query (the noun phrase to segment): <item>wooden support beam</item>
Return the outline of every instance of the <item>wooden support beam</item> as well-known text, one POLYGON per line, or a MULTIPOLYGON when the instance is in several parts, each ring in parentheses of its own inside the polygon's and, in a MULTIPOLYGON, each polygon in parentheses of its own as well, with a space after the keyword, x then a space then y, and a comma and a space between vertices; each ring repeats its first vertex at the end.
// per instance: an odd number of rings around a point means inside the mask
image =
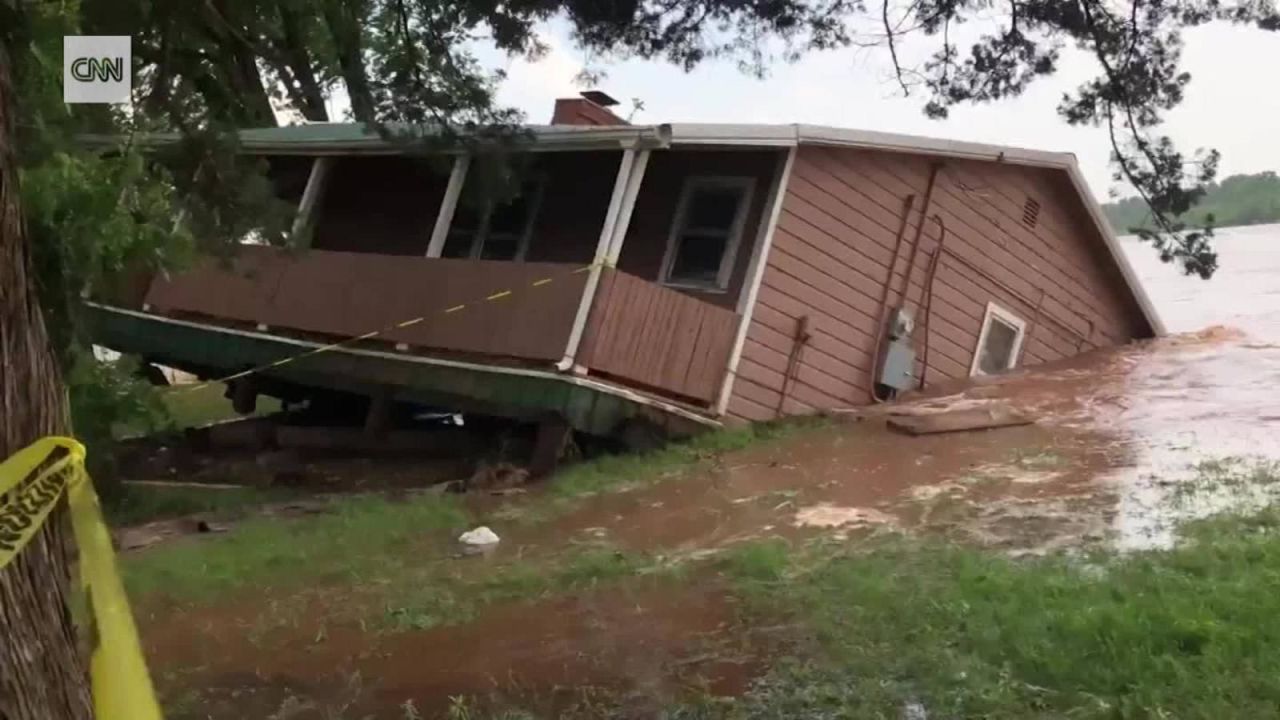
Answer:
POLYGON ((458 155, 455 159, 445 192, 441 202, 426 253, 426 257, 433 258, 441 257, 462 190, 464 186, 471 160, 469 155, 458 155))
POLYGON ((555 470, 572 435, 572 429, 567 421, 559 415, 545 417, 538 425, 536 437, 528 469, 531 477, 536 478, 545 477, 555 470))
POLYGON ((238 378, 229 382, 229 393, 232 400, 233 410, 242 415, 252 414, 256 409, 256 402, 258 394, 257 384, 253 375, 238 378))
POLYGON ((392 409, 394 405, 394 394, 391 388, 384 386, 377 389, 370 397, 370 402, 364 425, 364 432, 367 437, 374 438, 383 437, 389 429, 392 409))
POLYGON ((314 159, 308 180, 298 207, 297 213, 290 234, 297 243, 310 246, 311 242, 311 231, 314 227, 315 217, 327 183, 327 179, 334 159, 328 155, 314 159))

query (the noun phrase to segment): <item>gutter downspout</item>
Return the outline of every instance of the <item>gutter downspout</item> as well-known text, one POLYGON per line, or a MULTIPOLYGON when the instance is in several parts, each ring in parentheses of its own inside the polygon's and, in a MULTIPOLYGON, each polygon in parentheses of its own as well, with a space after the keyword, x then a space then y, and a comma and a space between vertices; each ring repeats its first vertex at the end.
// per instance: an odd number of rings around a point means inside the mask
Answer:
POLYGON ((937 246, 933 253, 928 266, 923 292, 924 317, 922 330, 923 340, 922 364, 919 378, 921 390, 926 387, 926 380, 929 368, 930 342, 930 320, 931 316, 934 281, 945 247, 945 243, 947 236, 947 229, 945 223, 940 215, 936 214, 932 217, 939 226, 939 234, 937 246))
POLYGON ((938 175, 945 164, 938 161, 932 165, 931 171, 921 211, 920 218, 915 231, 912 243, 912 248, 907 265, 902 287, 899 297, 905 300, 910 288, 910 281, 914 273, 914 269, 925 224, 927 220, 938 175))
MULTIPOLYGON (((912 248, 905 268, 901 291, 898 293, 899 307, 903 306, 910 290, 910 281, 912 277, 925 224, 927 220, 938 175, 944 166, 943 162, 934 162, 932 166, 919 218, 912 241, 912 248)), ((869 380, 867 392, 872 402, 878 404, 885 401, 876 392, 880 360, 879 355, 882 348, 888 316, 882 312, 882 317, 878 319, 878 325, 876 329, 876 349, 871 361, 871 376, 869 380)), ((887 299, 887 284, 893 281, 892 272, 886 280, 886 288, 883 294, 887 299)), ((895 267, 897 254, 895 249, 894 263, 895 267)))
POLYGON ((877 318, 877 330, 876 339, 871 359, 871 376, 868 388, 869 395, 873 402, 879 403, 884 401, 875 394, 875 386, 880 370, 880 354, 882 350, 885 334, 883 329, 887 320, 887 303, 906 230, 914 204, 915 194, 909 194, 904 198, 900 222, 896 235, 892 260, 882 290, 878 305, 877 318))

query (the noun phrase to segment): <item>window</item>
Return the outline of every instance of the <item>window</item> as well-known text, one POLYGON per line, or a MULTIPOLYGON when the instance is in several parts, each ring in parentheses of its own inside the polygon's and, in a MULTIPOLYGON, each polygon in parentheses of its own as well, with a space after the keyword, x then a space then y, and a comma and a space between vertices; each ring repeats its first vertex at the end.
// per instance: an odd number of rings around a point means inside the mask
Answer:
POLYGON ((541 180, 527 183, 518 196, 504 203, 487 203, 479 210, 461 204, 457 206, 441 256, 447 258, 470 258, 490 260, 522 260, 527 250, 541 200, 543 187, 541 180))
POLYGON ((985 375, 999 373, 1014 367, 1017 362, 1026 327, 1025 322, 1009 311, 993 303, 988 303, 971 370, 971 375, 985 375))
POLYGON ((738 246, 743 231, 754 183, 753 178, 737 177, 697 177, 687 180, 680 197, 660 278, 666 284, 678 286, 720 290, 727 288, 738 246))

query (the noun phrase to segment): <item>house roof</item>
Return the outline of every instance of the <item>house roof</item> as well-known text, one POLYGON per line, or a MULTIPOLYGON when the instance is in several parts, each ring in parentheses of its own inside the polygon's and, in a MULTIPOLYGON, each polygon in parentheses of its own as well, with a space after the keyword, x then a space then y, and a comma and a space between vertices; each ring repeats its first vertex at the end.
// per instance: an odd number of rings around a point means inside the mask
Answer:
MULTIPOLYGON (((1165 334, 1165 329, 1072 154, 929 137, 805 124, 746 124, 678 123, 651 125, 589 126, 559 125, 526 125, 527 147, 536 151, 614 149, 619 147, 722 146, 768 147, 786 148, 801 145, 824 145, 946 157, 1056 169, 1066 173, 1155 336, 1165 334)), ((240 130, 239 136, 243 152, 257 154, 341 155, 358 154, 399 154, 406 151, 404 142, 386 138, 358 123, 312 123, 294 126, 240 130)), ((162 145, 177 141, 177 134, 153 134, 134 141, 144 145, 162 145)), ((419 128, 391 125, 389 131, 412 138, 431 136, 419 128)), ((89 145, 112 146, 119 142, 118 138, 94 136, 84 138, 89 145)))

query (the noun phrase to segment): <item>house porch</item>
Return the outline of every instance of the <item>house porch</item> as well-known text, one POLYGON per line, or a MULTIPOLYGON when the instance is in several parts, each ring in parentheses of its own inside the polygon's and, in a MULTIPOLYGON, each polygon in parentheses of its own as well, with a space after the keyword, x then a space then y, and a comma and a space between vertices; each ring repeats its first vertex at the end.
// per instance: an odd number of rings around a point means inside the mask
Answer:
MULTIPOLYGON (((208 262, 172 277, 149 279, 133 294, 96 307, 102 344, 214 378, 256 367, 263 392, 272 392, 272 377, 291 388, 312 387, 367 392, 390 386, 399 399, 510 416, 564 410, 564 401, 521 403, 507 392, 480 391, 474 378, 450 389, 421 379, 422 373, 443 377, 442 365, 414 366, 412 383, 392 376, 370 383, 367 355, 300 374, 296 369, 320 361, 288 358, 341 342, 341 349, 378 353, 379 362, 433 360, 459 367, 510 371, 540 386, 558 380, 614 398, 649 399, 675 412, 714 417, 739 331, 744 289, 781 164, 776 151, 635 149, 530 153, 513 165, 523 170, 514 182, 494 178, 479 160, 460 157, 361 156, 267 158, 279 195, 300 205, 296 231, 306 247, 297 251, 243 244, 229 263, 208 262), (217 340, 193 342, 199 332, 217 340)), ((605 419, 587 422, 597 433, 605 419)))

